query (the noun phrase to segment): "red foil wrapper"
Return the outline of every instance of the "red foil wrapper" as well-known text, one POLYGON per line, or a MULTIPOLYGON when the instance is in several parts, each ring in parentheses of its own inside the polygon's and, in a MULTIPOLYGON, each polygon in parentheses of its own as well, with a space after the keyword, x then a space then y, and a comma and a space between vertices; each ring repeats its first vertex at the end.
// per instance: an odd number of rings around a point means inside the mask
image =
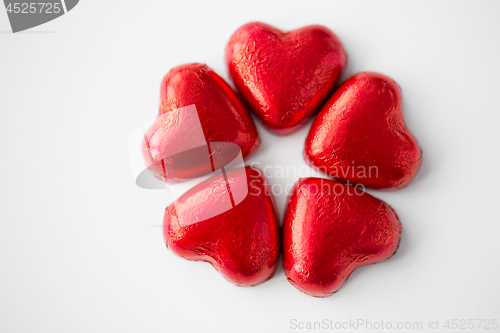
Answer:
POLYGON ((306 178, 298 181, 290 195, 284 223, 283 240, 285 274, 291 284, 304 293, 317 297, 327 297, 338 291, 353 271, 359 267, 380 262, 389 258, 395 253, 399 245, 402 228, 395 211, 384 202, 354 187, 330 180, 318 178, 306 178))
POLYGON ((242 158, 250 156, 258 149, 260 142, 256 128, 250 116, 242 102, 229 85, 206 65, 198 64, 188 64, 174 68, 167 73, 161 85, 161 97, 160 114, 145 136, 142 147, 143 155, 150 171, 158 178, 170 182, 176 182, 198 177, 209 173, 220 167, 214 164, 214 158, 222 159, 221 166, 235 158, 241 149, 242 158), (223 143, 231 143, 237 145, 240 149, 228 145, 223 143), (217 145, 209 143, 221 143, 217 145))
POLYGON ((166 209, 164 219, 164 235, 168 248, 183 258, 209 262, 229 281, 239 286, 253 286, 261 283, 272 277, 275 271, 280 249, 279 226, 270 187, 260 170, 248 167, 223 172, 201 183, 187 192, 166 209))
POLYGON ((382 74, 366 72, 355 75, 343 83, 323 107, 314 122, 306 139, 304 155, 307 162, 312 166, 339 181, 365 185, 369 188, 394 190, 407 186, 416 175, 421 164, 422 154, 417 142, 406 127, 403 119, 401 91, 395 81, 382 74))
POLYGON ((254 22, 245 25, 238 29, 231 37, 226 47, 226 60, 229 71, 236 87, 253 111, 269 129, 278 134, 284 135, 292 133, 299 129, 310 116, 318 110, 333 90, 347 61, 347 57, 339 40, 329 29, 317 25, 305 27, 288 32, 284 32, 264 23, 254 22))

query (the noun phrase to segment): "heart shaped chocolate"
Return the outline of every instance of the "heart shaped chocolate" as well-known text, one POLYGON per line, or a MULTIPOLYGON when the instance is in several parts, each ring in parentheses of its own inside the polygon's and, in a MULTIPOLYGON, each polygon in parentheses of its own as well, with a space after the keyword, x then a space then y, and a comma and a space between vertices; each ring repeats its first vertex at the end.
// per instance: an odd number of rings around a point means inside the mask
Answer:
MULTIPOLYGON (((206 65, 200 64, 188 64, 171 69, 165 76, 161 85, 161 96, 160 113, 156 120, 144 137, 142 148, 143 155, 149 169, 157 177, 166 181, 180 181, 201 176, 214 170, 210 156, 230 156, 225 151, 209 150, 208 142, 226 142, 236 144, 241 150, 243 158, 250 156, 258 149, 260 142, 258 133, 252 119, 241 100, 227 83, 206 65)), ((218 146, 223 149, 222 145, 218 146)))
POLYGON ((421 164, 421 151, 415 139, 406 127, 403 119, 401 91, 395 81, 382 74, 367 72, 355 75, 343 83, 323 107, 314 122, 306 140, 304 153, 306 161, 317 169, 340 181, 354 183, 377 189, 397 189, 405 187, 415 176, 421 164))
POLYGON ((380 262, 389 258, 396 252, 399 244, 402 227, 394 210, 384 202, 354 187, 330 180, 318 178, 307 178, 299 180, 292 190, 286 210, 283 234, 283 244, 285 273, 290 283, 302 292, 317 297, 327 297, 338 291, 353 271, 359 267, 380 262))
POLYGON ((164 219, 164 236, 169 249, 186 259, 206 261, 210 263, 228 280, 239 286, 254 286, 271 278, 275 271, 280 249, 279 227, 270 186, 259 169, 246 167, 227 171, 210 178, 185 193, 171 205, 166 208, 164 219))
POLYGON ((332 92, 347 61, 347 57, 339 40, 329 29, 317 25, 304 27, 287 33, 263 23, 255 22, 240 27, 231 37, 226 47, 226 60, 229 72, 237 89, 254 112, 266 126, 277 134, 286 135, 298 130, 311 115, 317 111, 332 92))

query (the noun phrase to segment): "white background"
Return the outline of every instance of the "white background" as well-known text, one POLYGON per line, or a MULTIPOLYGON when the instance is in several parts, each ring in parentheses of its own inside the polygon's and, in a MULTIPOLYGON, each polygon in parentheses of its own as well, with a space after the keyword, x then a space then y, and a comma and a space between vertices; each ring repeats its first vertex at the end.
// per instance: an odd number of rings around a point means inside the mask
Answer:
MULTIPOLYGON (((0 332, 293 332, 290 321, 345 321, 361 319, 389 322, 423 321, 424 332, 429 320, 438 320, 441 328, 447 319, 500 319, 499 256, 500 252, 499 167, 500 117, 500 1, 418 1, 406 2, 368 1, 282 2, 258 1, 189 4, 181 1, 82 1, 67 15, 23 33, 11 34, 5 10, 0 8, 0 150, 2 158, 0 182, 0 332), (136 188, 129 162, 127 140, 131 129, 157 114, 161 79, 170 68, 184 63, 203 62, 227 79, 223 58, 226 41, 239 26, 256 19, 286 30, 319 23, 333 30, 342 41, 349 58, 347 74, 368 70, 385 73, 402 85, 405 121, 423 149, 423 165, 415 180, 405 189, 391 193, 369 191, 395 208, 405 229, 399 251, 391 260, 357 270, 338 293, 323 300, 304 295, 287 282, 281 266, 272 279, 254 288, 239 288, 226 281, 209 264, 186 261, 166 250, 160 226, 166 202, 166 193, 136 188)), ((302 150, 307 128, 289 137, 274 137, 259 125, 263 146, 251 161, 273 166, 290 165, 303 166, 302 150)), ((295 183, 295 177, 268 179, 273 184, 295 183)), ((285 194, 277 197, 280 213, 284 206, 285 194)))

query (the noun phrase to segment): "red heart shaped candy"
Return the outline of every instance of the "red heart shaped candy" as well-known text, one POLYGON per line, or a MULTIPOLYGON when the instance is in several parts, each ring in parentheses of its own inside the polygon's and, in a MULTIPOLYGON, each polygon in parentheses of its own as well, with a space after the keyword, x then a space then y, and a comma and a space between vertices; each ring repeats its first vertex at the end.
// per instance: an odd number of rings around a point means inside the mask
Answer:
POLYGON ((146 133, 142 148, 143 154, 149 168, 158 178, 168 181, 175 181, 197 177, 212 171, 209 156, 226 156, 225 152, 219 151, 208 151, 207 143, 214 142, 227 142, 236 144, 240 147, 243 158, 250 156, 259 148, 260 140, 255 125, 241 100, 227 83, 206 65, 196 63, 184 65, 171 69, 164 78, 161 85, 161 96, 160 113, 154 124, 146 133), (177 156, 171 156, 173 152, 177 152, 177 156))
POLYGON ((254 286, 267 280, 274 274, 279 254, 279 227, 270 187, 260 170, 247 167, 229 171, 223 175, 217 175, 201 183, 184 194, 173 204, 166 208, 164 220, 164 235, 168 248, 180 256, 190 260, 208 261, 228 280, 239 286, 254 286))
POLYGON ((401 91, 395 81, 382 74, 366 72, 355 75, 343 83, 323 107, 314 122, 306 139, 304 155, 307 162, 317 169, 340 181, 362 184, 368 187, 379 189, 397 189, 405 187, 415 176, 421 164, 421 151, 415 139, 406 127, 403 119, 401 91))
POLYGON ((236 87, 256 115, 272 130, 277 134, 286 135, 298 130, 311 115, 318 110, 333 90, 346 63, 347 59, 340 41, 329 29, 317 25, 305 27, 288 32, 284 32, 266 24, 255 22, 240 27, 231 37, 226 47, 226 60, 229 71, 236 87))
POLYGON ((305 293, 317 297, 326 297, 338 291, 352 272, 359 267, 380 262, 389 258, 396 252, 399 244, 402 227, 394 210, 384 202, 354 187, 330 180, 318 178, 306 178, 298 181, 291 193, 286 211, 283 241, 285 273, 288 279, 296 288, 305 293))

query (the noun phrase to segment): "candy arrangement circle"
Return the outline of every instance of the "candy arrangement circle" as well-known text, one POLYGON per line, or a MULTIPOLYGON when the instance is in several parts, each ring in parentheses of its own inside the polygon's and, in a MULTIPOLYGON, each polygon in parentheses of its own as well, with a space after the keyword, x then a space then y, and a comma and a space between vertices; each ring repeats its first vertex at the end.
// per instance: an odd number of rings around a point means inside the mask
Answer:
POLYGON ((255 286, 273 277, 282 250, 285 275, 290 283, 304 293, 317 297, 325 297, 337 292, 356 268, 389 259, 398 249, 402 228, 396 212, 386 203, 359 189, 356 185, 377 189, 396 190, 407 186, 417 173, 422 161, 422 154, 416 140, 406 127, 403 119, 401 90, 394 80, 382 74, 370 72, 356 74, 337 87, 340 76, 347 63, 347 56, 338 37, 326 27, 315 25, 285 32, 264 23, 254 22, 240 27, 230 38, 225 51, 226 63, 237 92, 209 67, 202 64, 187 64, 171 69, 162 80, 160 111, 157 119, 144 136, 142 152, 149 169, 156 177, 169 183, 181 183, 200 176, 209 177, 187 191, 164 211, 164 236, 168 248, 185 259, 208 262, 229 281, 239 286, 255 286), (260 138, 249 112, 253 113, 269 130, 278 135, 288 135, 303 127, 308 120, 315 117, 305 143, 304 158, 311 167, 323 173, 327 178, 300 178, 290 193, 281 229, 269 184, 261 169, 236 163, 255 154, 260 146, 260 138))

